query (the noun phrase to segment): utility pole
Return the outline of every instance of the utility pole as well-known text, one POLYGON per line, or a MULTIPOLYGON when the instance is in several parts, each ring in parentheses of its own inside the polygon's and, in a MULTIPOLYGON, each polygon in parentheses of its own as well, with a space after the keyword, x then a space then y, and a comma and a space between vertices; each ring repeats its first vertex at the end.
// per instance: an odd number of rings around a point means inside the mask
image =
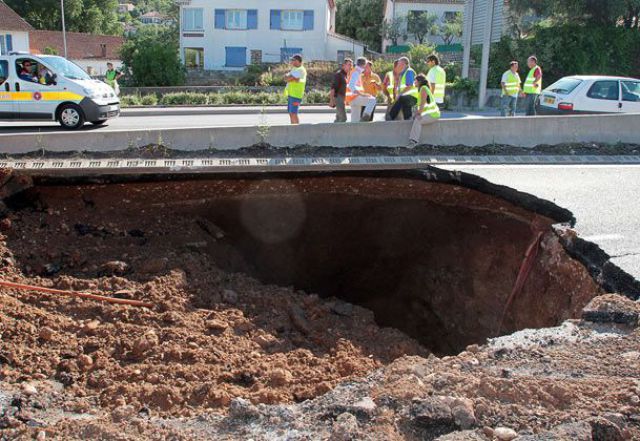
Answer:
POLYGON ((486 102, 487 87, 489 66, 492 37, 492 33, 494 20, 494 7, 495 3, 494 0, 489 0, 488 3, 486 12, 487 16, 484 29, 483 40, 481 64, 481 72, 479 94, 479 108, 484 109, 486 102))
POLYGON ((60 0, 61 4, 61 12, 62 28, 63 40, 64 50, 64 54, 65 60, 67 57, 67 51, 66 30, 65 20, 64 5, 64 0, 60 0))

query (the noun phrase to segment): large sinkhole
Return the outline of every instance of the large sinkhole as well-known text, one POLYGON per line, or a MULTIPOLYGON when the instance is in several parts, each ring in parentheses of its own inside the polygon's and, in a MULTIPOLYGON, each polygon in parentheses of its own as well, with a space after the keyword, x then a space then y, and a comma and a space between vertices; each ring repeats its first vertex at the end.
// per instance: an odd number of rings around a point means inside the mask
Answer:
MULTIPOLYGON (((186 247, 211 256, 224 271, 247 273, 265 283, 289 286, 325 297, 333 296, 372 310, 379 325, 397 328, 438 354, 451 354, 491 337, 521 329, 551 326, 578 315, 583 306, 602 291, 582 264, 568 255, 551 225, 570 220, 571 214, 550 203, 475 178, 434 170, 418 172, 370 172, 350 173, 210 176, 197 179, 179 178, 139 182, 67 183, 41 182, 27 192, 30 209, 60 211, 67 228, 122 232, 103 235, 115 245, 97 254, 95 265, 81 269, 63 267, 62 272, 99 272, 100 262, 127 258, 133 265, 132 277, 142 277, 134 269, 151 255, 175 256, 186 247), (136 237, 136 232, 144 232, 143 241, 136 237), (225 234, 216 238, 218 227, 225 234)), ((28 238, 16 238, 15 246, 25 250, 17 257, 28 272, 46 271, 48 262, 72 254, 78 243, 56 241, 56 237, 49 237, 48 255, 26 252, 28 238)))

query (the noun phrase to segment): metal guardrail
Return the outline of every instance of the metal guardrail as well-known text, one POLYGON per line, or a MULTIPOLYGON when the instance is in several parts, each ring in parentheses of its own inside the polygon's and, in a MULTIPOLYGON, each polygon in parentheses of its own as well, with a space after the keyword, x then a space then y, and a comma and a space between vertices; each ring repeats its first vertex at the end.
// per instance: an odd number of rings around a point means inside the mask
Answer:
POLYGON ((418 169, 427 165, 522 164, 520 165, 539 164, 640 164, 640 155, 594 156, 527 155, 501 156, 492 156, 416 155, 414 156, 345 156, 246 158, 166 158, 156 159, 134 158, 115 158, 93 159, 80 158, 58 159, 53 158, 41 159, 8 159, 0 160, 0 168, 10 168, 17 169, 29 174, 42 175, 86 175, 119 174, 180 173, 217 173, 279 171, 318 171, 388 169, 418 169))

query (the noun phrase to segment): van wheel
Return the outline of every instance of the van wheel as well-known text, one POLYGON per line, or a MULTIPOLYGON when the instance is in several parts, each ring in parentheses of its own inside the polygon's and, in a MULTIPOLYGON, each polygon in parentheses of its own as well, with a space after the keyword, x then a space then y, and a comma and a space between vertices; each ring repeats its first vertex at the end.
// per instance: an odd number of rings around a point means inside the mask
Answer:
POLYGON ((94 125, 99 126, 105 124, 107 120, 98 120, 96 121, 95 121, 90 122, 94 125))
POLYGON ((74 104, 66 104, 60 108, 58 116, 59 123, 63 126, 62 127, 68 130, 74 130, 79 128, 83 126, 85 122, 85 118, 82 109, 78 106, 74 104))

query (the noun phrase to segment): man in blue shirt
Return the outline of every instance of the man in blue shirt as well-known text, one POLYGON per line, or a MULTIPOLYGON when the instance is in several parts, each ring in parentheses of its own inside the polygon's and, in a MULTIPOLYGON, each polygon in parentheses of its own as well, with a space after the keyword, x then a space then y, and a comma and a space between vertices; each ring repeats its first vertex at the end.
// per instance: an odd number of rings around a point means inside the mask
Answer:
POLYGON ((23 80, 23 81, 34 82, 38 82, 37 76, 34 76, 31 69, 32 69, 32 65, 30 60, 26 60, 22 62, 22 67, 19 73, 19 78, 23 80))
POLYGON ((410 62, 407 57, 403 57, 398 60, 398 63, 401 68, 400 81, 397 87, 398 89, 397 94, 398 98, 389 111, 390 120, 395 120, 397 117, 400 111, 402 111, 404 120, 411 120, 412 118, 413 108, 417 105, 419 93, 414 84, 416 76, 415 72, 410 66, 410 62))

